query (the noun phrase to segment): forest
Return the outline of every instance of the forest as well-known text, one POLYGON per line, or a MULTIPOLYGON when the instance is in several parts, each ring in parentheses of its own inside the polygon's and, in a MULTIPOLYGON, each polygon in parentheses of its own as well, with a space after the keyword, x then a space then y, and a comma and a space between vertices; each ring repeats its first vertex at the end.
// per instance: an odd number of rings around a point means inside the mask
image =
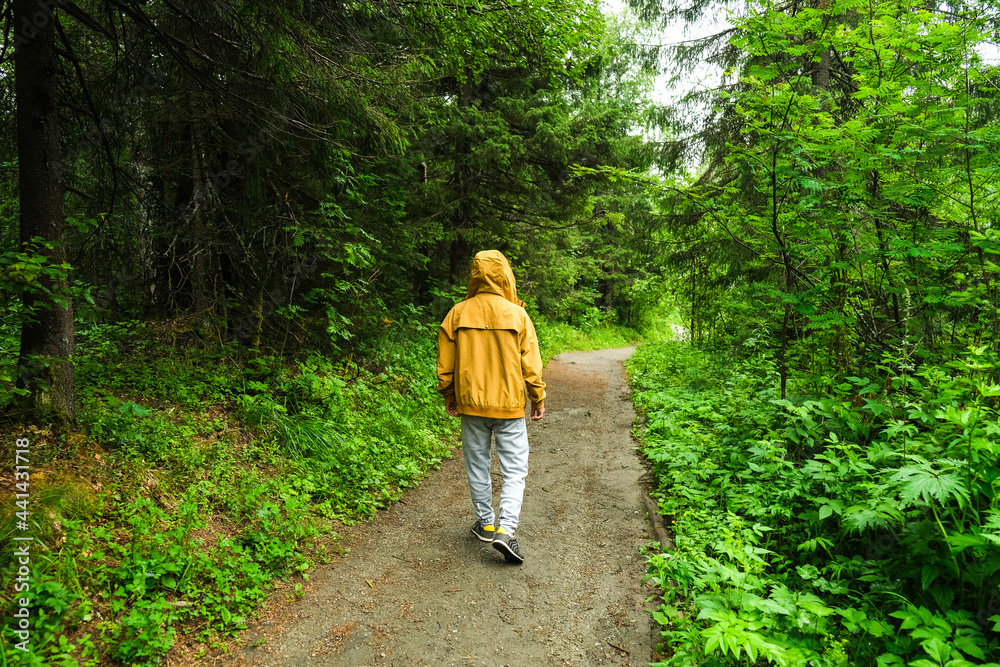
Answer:
POLYGON ((1000 664, 1000 222, 1000 6, 982 1, 762 0, 628 0, 618 13, 594 0, 387 0, 328 2, 232 0, 3 0, 0 63, 0 408, 3 665, 156 665, 185 646, 195 659, 228 650, 280 577, 301 591, 315 567, 340 554, 336 527, 368 520, 453 454, 457 434, 434 389, 435 332, 445 312, 465 295, 471 257, 494 247, 509 257, 546 359, 564 350, 641 344, 627 366, 640 418, 635 430, 672 543, 645 547, 660 633, 653 665, 963 666, 1000 664), (696 27, 722 15, 728 22, 708 37, 664 40, 667 26, 696 27), (721 78, 667 102, 661 93, 710 66, 721 78), (31 565, 19 562, 13 544, 31 533, 31 565), (30 606, 18 601, 17 576, 31 579, 30 606), (20 636, 10 619, 31 606, 20 636))

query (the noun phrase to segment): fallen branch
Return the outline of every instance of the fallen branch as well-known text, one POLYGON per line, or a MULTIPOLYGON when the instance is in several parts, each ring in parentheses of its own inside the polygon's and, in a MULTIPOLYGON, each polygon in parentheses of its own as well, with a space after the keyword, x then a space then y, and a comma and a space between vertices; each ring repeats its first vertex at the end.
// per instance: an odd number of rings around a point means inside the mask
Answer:
POLYGON ((657 503, 647 493, 643 493, 642 496, 649 516, 653 524, 653 529, 658 541, 665 552, 674 550, 674 545, 666 530, 662 517, 659 513, 657 503))
POLYGON ((630 652, 626 649, 622 647, 608 641, 605 641, 605 643, 614 648, 626 654, 630 654, 630 652))

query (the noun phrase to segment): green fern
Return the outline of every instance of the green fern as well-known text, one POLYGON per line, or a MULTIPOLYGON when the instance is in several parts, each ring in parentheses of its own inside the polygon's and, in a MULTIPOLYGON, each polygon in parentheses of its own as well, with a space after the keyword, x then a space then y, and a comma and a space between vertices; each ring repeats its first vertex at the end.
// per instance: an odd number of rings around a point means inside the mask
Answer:
POLYGON ((910 455, 909 458, 916 463, 901 468, 889 478, 898 490, 901 498, 908 503, 922 502, 929 505, 934 501, 943 506, 953 502, 957 503, 960 509, 965 507, 969 502, 970 498, 969 492, 956 471, 959 462, 949 459, 939 459, 934 463, 929 462, 916 455, 910 455))

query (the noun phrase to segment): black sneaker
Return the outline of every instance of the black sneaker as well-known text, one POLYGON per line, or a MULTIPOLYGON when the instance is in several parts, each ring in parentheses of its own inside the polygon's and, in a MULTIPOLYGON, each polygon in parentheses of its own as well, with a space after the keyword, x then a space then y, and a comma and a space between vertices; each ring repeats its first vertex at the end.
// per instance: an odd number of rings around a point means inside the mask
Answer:
POLYGON ((484 542, 493 542, 495 531, 493 525, 489 524, 484 525, 481 521, 477 520, 475 524, 472 526, 471 531, 478 539, 484 542))
POLYGON ((525 561, 523 555, 520 553, 517 540, 512 536, 506 532, 504 528, 500 527, 495 530, 495 535, 492 542, 493 547, 502 554, 508 563, 517 564, 521 564, 525 561))

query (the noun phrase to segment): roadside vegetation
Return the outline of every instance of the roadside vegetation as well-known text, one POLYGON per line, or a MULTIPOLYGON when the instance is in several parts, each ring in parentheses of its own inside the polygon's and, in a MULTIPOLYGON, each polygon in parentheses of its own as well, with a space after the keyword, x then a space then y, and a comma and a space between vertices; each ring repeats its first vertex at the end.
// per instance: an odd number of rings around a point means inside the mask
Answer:
MULTIPOLYGON (((309 355, 296 359, 250 352, 236 347, 207 350, 155 323, 130 322, 85 330, 77 365, 80 399, 79 429, 30 430, 33 501, 30 532, 35 538, 32 567, 33 652, 5 650, 9 664, 65 665, 98 664, 103 655, 120 664, 154 664, 179 640, 196 652, 216 648, 244 626, 249 615, 282 578, 290 595, 299 593, 311 567, 338 553, 335 525, 363 520, 389 504, 452 451, 454 430, 434 389, 434 342, 423 330, 388 331, 384 345, 364 350, 364 361, 309 355)), ((5 542, 15 533, 13 508, 5 503, 2 527, 5 542)), ((18 564, 5 560, 3 576, 8 581, 18 564)))
MULTIPOLYGON (((661 512, 674 524, 676 549, 649 555, 649 578, 662 588, 662 605, 654 617, 662 627, 661 666, 956 667, 1000 664, 1000 426, 1000 240, 997 165, 1000 118, 997 114, 996 5, 838 0, 816 4, 749 3, 732 13, 726 31, 674 47, 672 64, 682 71, 707 58, 725 68, 717 85, 691 89, 687 101, 706 103, 705 115, 678 116, 678 133, 691 151, 701 151, 697 172, 651 183, 670 222, 655 237, 673 271, 667 283, 683 300, 679 315, 689 342, 642 346, 629 365, 637 404, 646 415, 642 449, 653 468, 661 512)), ((641 3, 648 18, 693 20, 723 9, 725 1, 641 3)))
MULTIPOLYGON (((435 387, 436 328, 395 322, 355 354, 335 359, 316 354, 296 358, 252 352, 236 346, 210 350, 163 324, 136 321, 81 329, 76 363, 81 400, 78 428, 29 427, 27 432, 4 427, 2 437, 31 439, 32 537, 32 652, 25 653, 0 643, 3 665, 158 664, 168 652, 190 658, 226 650, 268 594, 300 595, 313 567, 345 553, 336 540, 338 527, 367 519, 392 502, 455 451, 457 422, 447 416, 435 387)), ((547 358, 567 349, 592 349, 636 336, 624 329, 595 326, 585 331, 566 325, 546 325, 543 320, 538 329, 547 358)), ((15 533, 16 504, 4 503, 0 532, 5 545, 15 533)), ((14 580, 17 559, 5 559, 0 572, 5 582, 14 580)), ((4 597, 3 616, 11 618, 16 601, 4 597)))
POLYGON ((890 361, 863 377, 850 377, 831 386, 798 385, 786 400, 776 393, 778 375, 773 357, 758 347, 735 359, 724 350, 695 350, 678 342, 643 345, 627 364, 643 418, 642 451, 655 475, 660 510, 674 534, 675 550, 649 555, 649 579, 663 590, 663 602, 653 616, 663 629, 662 665, 774 665, 859 666, 995 665, 1000 654, 1000 504, 996 494, 1000 452, 996 397, 1000 388, 990 382, 996 357, 978 347, 947 366, 921 365, 899 368, 890 361))

